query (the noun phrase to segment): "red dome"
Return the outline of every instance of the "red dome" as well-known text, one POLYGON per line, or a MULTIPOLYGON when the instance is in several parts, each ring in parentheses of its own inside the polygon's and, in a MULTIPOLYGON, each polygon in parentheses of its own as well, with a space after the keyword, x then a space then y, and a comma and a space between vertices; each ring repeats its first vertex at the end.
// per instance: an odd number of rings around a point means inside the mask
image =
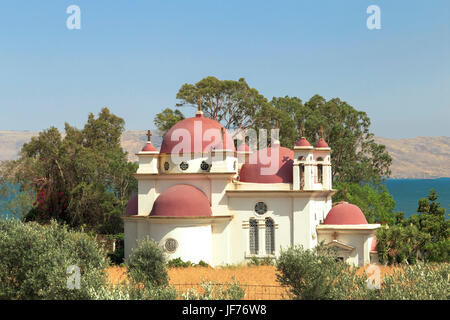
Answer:
POLYGON ((321 138, 314 146, 316 148, 329 148, 328 144, 321 138))
POLYGON ((155 147, 154 147, 150 141, 143 147, 142 151, 145 152, 152 152, 157 151, 155 147))
POLYGON ((190 185, 179 184, 171 187, 162 192, 158 197, 154 203, 150 216, 171 216, 175 217, 198 216, 211 216, 212 214, 209 200, 203 192, 195 187, 190 185))
POLYGON ((183 145, 181 144, 175 151, 176 153, 189 152, 210 152, 212 148, 221 149, 225 149, 235 151, 233 140, 231 136, 218 121, 203 117, 203 115, 197 115, 196 117, 188 118, 180 121, 173 126, 165 135, 161 146, 160 153, 164 153, 168 154, 173 153, 173 148, 186 138, 191 143, 186 145, 190 146, 190 150, 178 149, 183 145), (225 144, 222 143, 222 128, 223 129, 225 144), (188 132, 189 137, 184 136, 188 132), (220 140, 215 141, 215 137, 220 140), (195 143, 197 138, 199 142, 195 143))
POLYGON ((247 144, 243 143, 241 143, 238 148, 237 151, 244 152, 250 152, 250 148, 247 144))
POLYGON ((137 215, 138 213, 138 194, 134 194, 130 199, 127 204, 125 212, 125 215, 137 215))
POLYGON ((359 207, 355 205, 346 202, 342 202, 331 209, 325 219, 324 224, 331 225, 353 225, 368 224, 368 223, 363 213, 359 207))
POLYGON ((263 183, 292 183, 293 179, 293 160, 294 152, 290 149, 276 145, 270 148, 263 149, 251 155, 247 162, 242 167, 239 174, 240 177, 240 181, 244 182, 263 183), (271 158, 272 152, 278 152, 278 162, 276 168, 276 173, 268 175, 262 172, 262 168, 265 168, 269 169, 271 165, 271 158), (267 163, 263 159, 267 153, 268 158, 267 163))
POLYGON ((297 141, 296 146, 305 147, 307 147, 312 146, 310 144, 305 137, 302 137, 297 141))

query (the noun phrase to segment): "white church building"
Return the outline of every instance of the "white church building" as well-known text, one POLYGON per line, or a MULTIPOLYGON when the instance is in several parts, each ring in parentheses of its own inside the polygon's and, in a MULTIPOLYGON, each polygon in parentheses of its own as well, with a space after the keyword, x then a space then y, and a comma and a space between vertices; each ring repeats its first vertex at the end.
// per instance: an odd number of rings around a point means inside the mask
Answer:
POLYGON ((339 259, 355 265, 368 264, 377 260, 375 232, 380 224, 368 224, 364 214, 357 206, 344 202, 332 206, 332 196, 336 191, 332 189, 331 150, 322 137, 313 147, 303 136, 292 150, 281 146, 275 140, 270 147, 252 151, 244 142, 237 149, 229 132, 218 122, 208 118, 199 110, 196 116, 179 121, 165 135, 159 152, 149 141, 137 155, 139 159, 139 167, 135 176, 138 181, 138 193, 129 200, 124 217, 125 233, 125 258, 129 255, 139 239, 149 237, 158 242, 168 255, 168 259, 180 258, 185 261, 198 262, 202 260, 213 266, 242 263, 252 258, 277 257, 281 249, 297 245, 310 249, 322 241, 337 248, 339 259))

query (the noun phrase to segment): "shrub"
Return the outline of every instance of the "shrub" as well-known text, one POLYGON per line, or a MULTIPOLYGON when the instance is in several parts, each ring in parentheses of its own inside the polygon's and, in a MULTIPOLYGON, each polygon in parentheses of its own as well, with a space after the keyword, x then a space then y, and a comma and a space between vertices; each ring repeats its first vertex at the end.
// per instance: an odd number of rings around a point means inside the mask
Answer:
POLYGON ((262 266, 267 265, 265 266, 270 266, 274 265, 274 259, 270 257, 259 258, 257 257, 252 257, 248 265, 258 266, 262 266))
POLYGON ((156 242, 147 238, 148 239, 138 240, 138 247, 133 250, 132 251, 126 263, 128 266, 128 272, 130 277, 133 281, 154 287, 168 286, 168 274, 166 268, 166 258, 164 253, 156 242))
POLYGON ((170 268, 186 268, 194 265, 189 261, 184 262, 182 259, 178 257, 178 258, 173 259, 169 261, 168 260, 167 267, 170 268))
POLYGON ((385 275, 381 284, 380 289, 377 294, 377 299, 390 300, 446 300, 450 299, 450 288, 449 284, 450 278, 450 264, 446 263, 432 263, 426 264, 420 262, 414 265, 406 265, 391 275, 385 275))
POLYGON ((107 263, 105 252, 101 249, 94 238, 80 232, 69 231, 67 227, 58 225, 54 220, 47 225, 41 225, 34 222, 26 223, 16 220, 0 220, 0 299, 90 299, 92 291, 98 290, 105 285, 107 277, 105 270, 107 263), (80 289, 69 289, 69 281, 76 286, 77 282, 71 282, 72 274, 69 270, 69 266, 77 266, 80 271, 80 289))
POLYGON ((194 289, 190 289, 185 292, 180 296, 185 300, 239 300, 243 299, 245 295, 245 291, 238 281, 233 278, 234 282, 228 282, 224 284, 220 284, 213 282, 202 282, 201 285, 204 293, 200 293, 194 289))
POLYGON ((335 252, 321 245, 312 250, 305 250, 301 247, 290 248, 285 251, 282 251, 277 261, 277 280, 284 286, 289 287, 292 298, 309 300, 322 299, 368 299, 372 293, 367 289, 365 278, 356 275, 356 269, 345 263, 336 260, 335 252))

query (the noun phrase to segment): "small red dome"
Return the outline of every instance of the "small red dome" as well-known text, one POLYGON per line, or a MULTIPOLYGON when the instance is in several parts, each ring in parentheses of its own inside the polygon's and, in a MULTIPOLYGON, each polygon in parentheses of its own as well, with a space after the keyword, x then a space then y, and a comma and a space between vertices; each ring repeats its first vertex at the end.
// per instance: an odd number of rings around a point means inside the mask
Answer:
POLYGON ((327 148, 329 147, 327 143, 321 138, 314 146, 316 148, 327 148))
POLYGON ((312 146, 310 144, 305 137, 302 137, 297 141, 296 146, 305 147, 307 147, 312 146))
POLYGON ((174 217, 197 216, 210 216, 212 215, 210 203, 206 195, 202 191, 191 185, 180 184, 171 187, 162 192, 158 197, 154 203, 150 216, 169 216, 174 217))
POLYGON ((353 225, 368 224, 368 223, 363 213, 359 207, 353 204, 350 204, 346 202, 341 202, 341 203, 333 207, 328 213, 324 222, 324 224, 331 225, 353 225))
POLYGON ((247 144, 243 143, 241 143, 238 148, 237 151, 244 152, 250 152, 250 148, 247 144))
POLYGON ((214 120, 198 115, 198 116, 182 120, 175 124, 165 135, 161 146, 160 153, 164 153, 168 154, 173 153, 173 148, 181 143, 185 137, 186 133, 189 137, 185 138, 190 140, 190 144, 188 143, 190 150, 182 150, 174 151, 178 153, 187 152, 209 152, 213 149, 224 149, 236 151, 231 135, 228 132, 220 123, 214 120), (222 129, 223 131, 223 136, 224 144, 222 141, 222 129), (215 141, 216 136, 219 141, 215 141))
POLYGON ((136 194, 132 196, 128 202, 125 211, 125 215, 137 215, 138 213, 138 194, 136 194))
POLYGON ((239 174, 240 181, 244 182, 261 183, 292 183, 293 179, 293 160, 294 152, 290 149, 282 147, 277 144, 270 148, 263 149, 250 155, 249 159, 243 164, 239 174), (267 175, 262 172, 263 167, 269 169, 271 166, 271 158, 272 152, 278 152, 278 162, 275 167, 276 173, 267 175), (267 157, 267 162, 262 160, 267 157))
POLYGON ((149 142, 148 141, 144 147, 143 147, 142 151, 145 152, 150 152, 157 151, 155 147, 154 147, 150 141, 149 142))
POLYGON ((371 251, 375 252, 378 251, 377 246, 377 240, 375 235, 372 239, 371 248, 370 252, 371 251))

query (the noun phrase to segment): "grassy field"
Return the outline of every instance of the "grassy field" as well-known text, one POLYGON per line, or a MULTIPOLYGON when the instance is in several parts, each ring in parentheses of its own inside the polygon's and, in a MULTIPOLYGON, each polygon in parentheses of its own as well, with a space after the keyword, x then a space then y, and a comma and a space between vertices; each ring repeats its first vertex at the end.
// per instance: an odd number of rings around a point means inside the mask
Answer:
MULTIPOLYGON (((201 290, 199 285, 202 281, 220 283, 233 282, 233 278, 245 287, 246 293, 245 299, 272 299, 276 300, 280 299, 287 298, 285 289, 276 281, 276 268, 273 266, 242 266, 218 268, 212 268, 195 266, 197 267, 177 268, 172 268, 168 269, 170 284, 174 286, 178 291, 183 292, 192 288, 197 290, 201 290)), ((115 283, 126 279, 126 268, 116 266, 108 269, 111 281, 115 283)), ((395 268, 387 266, 379 266, 381 279, 387 274, 392 274, 395 268)), ((357 273, 362 274, 368 267, 360 267, 357 273)))

